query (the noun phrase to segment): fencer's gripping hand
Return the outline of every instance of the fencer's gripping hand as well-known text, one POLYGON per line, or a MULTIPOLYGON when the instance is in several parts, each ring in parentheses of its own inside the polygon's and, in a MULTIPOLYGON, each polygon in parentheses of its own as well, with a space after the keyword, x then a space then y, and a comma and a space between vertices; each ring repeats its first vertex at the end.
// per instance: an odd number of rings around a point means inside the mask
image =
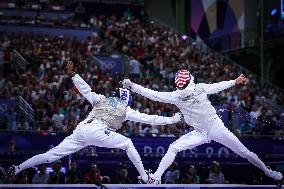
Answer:
POLYGON ((179 122, 183 120, 183 116, 181 112, 178 112, 177 114, 176 112, 172 118, 173 119, 173 123, 175 123, 179 122))
POLYGON ((246 77, 242 74, 236 79, 235 80, 236 84, 246 84, 248 81, 246 77))
POLYGON ((125 88, 131 90, 131 87, 133 83, 128 79, 124 79, 122 82, 123 88, 125 88))

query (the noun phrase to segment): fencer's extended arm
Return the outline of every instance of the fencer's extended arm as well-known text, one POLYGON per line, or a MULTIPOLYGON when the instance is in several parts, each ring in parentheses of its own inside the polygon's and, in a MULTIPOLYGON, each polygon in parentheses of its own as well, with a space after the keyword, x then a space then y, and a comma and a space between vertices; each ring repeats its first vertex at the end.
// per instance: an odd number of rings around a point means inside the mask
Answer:
POLYGON ((229 81, 224 81, 216 83, 210 84, 203 84, 204 86, 205 92, 206 90, 207 94, 214 94, 224 90, 233 86, 237 83, 236 82, 235 80, 231 80, 229 81))
POLYGON ((77 74, 76 75, 72 77, 73 82, 76 87, 81 94, 93 105, 101 100, 104 96, 102 95, 96 94, 96 93, 91 91, 91 87, 77 74))
POLYGON ((149 115, 144 113, 140 113, 139 111, 134 110, 129 107, 127 107, 126 117, 125 120, 129 120, 132 121, 137 122, 154 125, 160 125, 173 124, 178 122, 181 121, 181 115, 180 113, 176 113, 173 117, 166 117, 155 115, 149 115))
POLYGON ((130 90, 139 94, 154 101, 162 102, 165 103, 169 103, 174 104, 175 98, 175 94, 174 96, 173 92, 160 92, 156 91, 143 87, 140 85, 133 83, 132 82, 130 89, 130 90))

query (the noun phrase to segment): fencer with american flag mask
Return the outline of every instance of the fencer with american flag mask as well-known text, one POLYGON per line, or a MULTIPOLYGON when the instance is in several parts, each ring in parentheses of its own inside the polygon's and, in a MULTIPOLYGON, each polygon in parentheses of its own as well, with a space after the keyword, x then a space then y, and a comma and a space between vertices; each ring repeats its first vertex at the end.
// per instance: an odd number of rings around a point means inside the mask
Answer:
POLYGON ((208 84, 203 83, 195 84, 194 79, 188 70, 180 70, 176 73, 175 82, 177 90, 172 92, 158 92, 141 86, 132 82, 128 79, 123 80, 124 87, 129 89, 133 92, 135 92, 152 100, 176 105, 179 108, 183 115, 186 123, 194 127, 194 131, 188 133, 184 135, 170 145, 168 151, 162 159, 156 172, 149 176, 158 183, 159 183, 164 172, 173 162, 177 153, 184 150, 191 149, 205 143, 208 143, 212 140, 220 143, 229 148, 237 154, 244 158, 265 172, 266 175, 276 180, 281 184, 283 183, 283 175, 279 172, 273 171, 269 168, 259 159, 257 155, 247 149, 232 132, 227 129, 222 121, 218 116, 214 107, 213 107, 208 99, 207 95, 217 93, 235 85, 236 84, 246 84, 246 78, 242 73, 236 80, 224 81, 218 83, 208 84))
POLYGON ((67 72, 71 76, 72 74, 72 79, 77 89, 91 104, 93 108, 92 111, 88 114, 87 118, 78 124, 72 134, 66 138, 57 146, 42 154, 37 155, 17 166, 12 166, 7 170, 6 179, 12 182, 17 174, 21 171, 39 164, 46 163, 50 163, 90 145, 108 148, 117 148, 125 150, 129 158, 135 166, 140 175, 139 178, 142 182, 147 182, 148 176, 145 171, 139 154, 130 139, 114 131, 121 128, 123 122, 127 120, 154 125, 161 125, 177 123, 181 120, 181 114, 177 113, 172 117, 166 117, 155 115, 148 115, 132 109, 130 108, 131 98, 131 94, 129 90, 122 88, 118 88, 117 93, 110 97, 107 97, 103 95, 92 92, 91 87, 77 74, 73 72, 73 63, 69 62, 67 66, 67 72))

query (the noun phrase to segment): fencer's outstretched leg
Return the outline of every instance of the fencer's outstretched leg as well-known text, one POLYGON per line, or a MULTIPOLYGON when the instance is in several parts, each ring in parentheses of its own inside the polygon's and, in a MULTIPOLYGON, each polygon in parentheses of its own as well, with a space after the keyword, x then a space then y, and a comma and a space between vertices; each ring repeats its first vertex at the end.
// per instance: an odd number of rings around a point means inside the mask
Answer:
POLYGON ((85 144, 83 140, 78 139, 73 132, 70 136, 66 137, 59 145, 51 149, 45 153, 37 155, 29 159, 21 164, 17 166, 12 166, 8 168, 6 172, 5 179, 7 183, 13 183, 16 178, 16 174, 17 174, 21 171, 34 166, 44 163, 50 163, 59 159, 65 156, 75 152, 85 147, 85 144))
POLYGON ((64 139, 59 145, 51 149, 45 153, 34 156, 21 164, 17 166, 15 166, 15 173, 18 174, 19 172, 28 168, 31 167, 44 163, 50 163, 55 161, 65 156, 75 152, 85 147, 85 146, 84 142, 74 138, 73 134, 64 139))
POLYGON ((164 157, 162 159, 156 172, 152 175, 151 174, 152 179, 157 181, 159 182, 161 181, 161 177, 166 170, 173 162, 178 152, 183 151, 181 150, 191 149, 202 144, 209 142, 209 139, 198 131, 193 131, 189 133, 185 135, 184 135, 170 145, 168 150, 164 157))
POLYGON ((265 172, 266 175, 274 179, 275 180, 281 180, 283 177, 281 173, 279 172, 273 171, 264 164, 255 153, 249 151, 239 140, 236 136, 225 127, 222 121, 218 118, 219 119, 215 119, 213 127, 211 130, 210 134, 210 138, 215 141, 220 143, 229 148, 237 154, 244 158, 245 158, 251 163, 265 172))
POLYGON ((178 151, 177 150, 173 144, 171 144, 167 152, 162 159, 156 172, 152 175, 149 176, 154 180, 151 182, 157 182, 155 183, 160 184, 162 175, 166 170, 173 162, 176 156, 178 151))
MULTIPOLYGON (((126 151, 127 155, 134 165, 142 178, 145 181, 147 181, 148 177, 144 168, 141 158, 133 144, 131 140, 128 138, 118 133, 111 131, 110 132, 108 136, 105 136, 104 140, 98 141, 92 140, 88 141, 89 145, 95 144, 96 146, 110 148, 117 148, 122 149, 126 151)), ((87 132, 89 133, 86 135, 92 134, 91 132, 87 132)))
POLYGON ((125 149, 127 154, 127 155, 129 158, 131 160, 138 171, 140 175, 143 178, 141 179, 145 181, 149 178, 146 177, 148 177, 145 171, 141 158, 133 144, 131 140, 129 138, 128 144, 127 144, 125 149))

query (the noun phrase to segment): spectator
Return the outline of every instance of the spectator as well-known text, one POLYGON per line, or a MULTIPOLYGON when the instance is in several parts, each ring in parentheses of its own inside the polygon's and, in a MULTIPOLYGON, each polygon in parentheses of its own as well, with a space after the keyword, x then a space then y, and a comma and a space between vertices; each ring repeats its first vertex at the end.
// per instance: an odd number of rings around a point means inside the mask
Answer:
POLYGON ((165 182, 165 184, 178 184, 179 182, 180 174, 180 170, 177 169, 177 163, 175 162, 174 161, 170 167, 169 167, 167 172, 165 174, 165 178, 164 176, 165 182))
POLYGON ((242 133, 241 133, 240 129, 235 129, 234 128, 233 133, 237 138, 241 138, 242 137, 242 133))
POLYGON ((130 58, 129 66, 130 78, 133 79, 140 78, 141 71, 140 67, 142 66, 141 64, 138 60, 133 57, 130 58))
POLYGON ((284 128, 284 113, 281 113, 280 116, 279 120, 277 121, 276 126, 277 128, 282 129, 284 128))
POLYGON ((240 129, 241 134, 243 134, 251 132, 252 128, 252 124, 250 122, 248 118, 246 118, 245 122, 241 123, 240 127, 239 131, 240 129))
POLYGON ((149 16, 147 10, 144 8, 140 10, 139 17, 141 21, 142 22, 143 22, 147 21, 149 16))
POLYGON ((86 156, 90 156, 95 157, 93 156, 98 156, 98 155, 96 151, 96 147, 94 146, 89 146, 87 149, 87 151, 86 156))
POLYGON ((110 180, 111 181, 109 176, 103 176, 101 183, 104 184, 110 184, 110 180))
POLYGON ((276 128, 274 134, 274 139, 283 140, 284 138, 284 113, 282 113, 281 112, 280 117, 276 124, 276 128))
POLYGON ((93 184, 100 185, 101 183, 100 176, 101 178, 100 174, 100 170, 98 169, 96 164, 94 163, 92 163, 90 167, 89 173, 88 171, 85 175, 85 178, 84 179, 86 184, 93 184))
POLYGON ((8 143, 8 154, 10 155, 14 155, 15 154, 15 150, 16 142, 14 140, 10 140, 8 143))
POLYGON ((147 128, 146 131, 145 136, 148 137, 152 137, 153 133, 151 128, 147 128))
POLYGON ((42 164, 38 165, 38 173, 37 173, 33 176, 32 183, 35 184, 47 184, 49 179, 49 175, 50 174, 46 173, 46 166, 45 164, 42 164))
POLYGON ((28 178, 26 173, 24 172, 20 173, 22 174, 17 175, 18 179, 17 177, 17 184, 28 184, 28 178))
POLYGON ((69 108, 67 103, 65 100, 63 107, 62 106, 59 110, 59 114, 60 116, 63 115, 65 119, 67 119, 69 114, 69 108))
POLYGON ((131 20, 131 19, 133 15, 134 14, 130 11, 130 7, 129 9, 128 7, 126 11, 124 11, 123 15, 126 20, 131 20))
POLYGON ((257 105, 259 104, 254 104, 253 106, 252 104, 250 115, 250 122, 252 125, 253 127, 255 123, 255 121, 261 114, 261 108, 262 110, 261 106, 257 105))
POLYGON ((133 184, 132 180, 128 177, 128 173, 127 169, 122 169, 117 173, 119 174, 115 177, 114 182, 114 183, 119 184, 133 184))
POLYGON ((53 173, 52 171, 49 175, 49 178, 48 183, 51 184, 65 184, 65 174, 61 171, 62 165, 62 161, 60 160, 55 161, 52 165, 53 173))
POLYGON ((171 133, 171 131, 168 125, 163 126, 164 130, 163 129, 163 134, 159 135, 162 137, 175 137, 175 135, 171 133))
POLYGON ((141 133, 139 127, 140 126, 135 126, 132 131, 132 136, 135 137, 140 137, 141 136, 140 133, 141 133))
POLYGON ((63 129, 63 125, 64 115, 60 113, 60 110, 58 110, 58 112, 52 116, 52 120, 55 127, 56 128, 58 129, 56 130, 62 131, 63 129))
POLYGON ((209 177, 208 179, 212 181, 213 184, 224 184, 225 180, 224 175, 221 171, 221 168, 218 162, 214 161, 213 162, 211 168, 211 173, 210 171, 209 177))
POLYGON ((6 116, 7 124, 7 129, 12 131, 16 131, 17 129, 17 112, 15 112, 13 107, 11 106, 10 105, 9 110, 6 115, 5 118, 6 116))
POLYGON ((200 183, 200 179, 196 172, 196 170, 195 166, 192 165, 191 164, 186 172, 186 173, 185 177, 182 179, 182 183, 185 184, 198 184, 200 183))
POLYGON ((75 13, 82 15, 85 13, 85 8, 82 4, 82 2, 79 2, 79 3, 75 10, 75 13))
POLYGON ((175 129, 175 130, 174 134, 176 138, 177 137, 178 138, 182 136, 182 133, 180 129, 175 129))
POLYGON ((71 184, 83 183, 83 178, 82 174, 80 170, 78 170, 76 161, 72 161, 70 164, 70 170, 67 172, 66 177, 66 183, 71 184))

